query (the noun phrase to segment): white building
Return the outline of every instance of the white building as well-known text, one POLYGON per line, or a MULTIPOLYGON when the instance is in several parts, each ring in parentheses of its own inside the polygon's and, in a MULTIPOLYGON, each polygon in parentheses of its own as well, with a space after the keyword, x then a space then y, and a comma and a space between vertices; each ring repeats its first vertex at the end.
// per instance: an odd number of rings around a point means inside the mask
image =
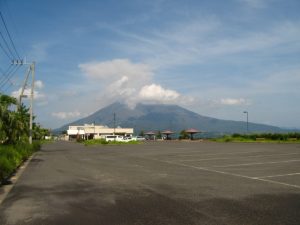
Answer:
POLYGON ((134 128, 124 128, 118 127, 114 128, 110 128, 106 126, 91 124, 86 124, 82 126, 69 126, 69 129, 67 130, 68 138, 69 140, 78 138, 85 139, 98 139, 105 138, 106 135, 115 135, 113 134, 127 136, 132 136, 134 132, 134 128))

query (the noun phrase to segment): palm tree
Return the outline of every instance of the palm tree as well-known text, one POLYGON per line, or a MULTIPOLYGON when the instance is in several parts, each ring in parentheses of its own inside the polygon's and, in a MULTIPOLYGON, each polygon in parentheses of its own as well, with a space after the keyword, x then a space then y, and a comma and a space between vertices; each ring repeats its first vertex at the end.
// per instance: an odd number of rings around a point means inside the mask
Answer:
POLYGON ((0 94, 0 143, 8 143, 12 144, 16 143, 21 140, 26 140, 26 137, 28 137, 29 117, 28 109, 22 104, 18 108, 17 99, 10 96, 0 94))
POLYGON ((13 117, 11 111, 12 105, 17 104, 16 99, 6 95, 0 95, 0 119, 1 117, 0 124, 0 138, 1 142, 9 142, 9 138, 11 131, 14 128, 10 125, 12 125, 13 117))
POLYGON ((15 130, 14 139, 17 140, 27 141, 28 140, 29 132, 29 126, 30 118, 29 109, 23 104, 18 107, 18 111, 16 112, 14 112, 15 122, 14 126, 15 130))

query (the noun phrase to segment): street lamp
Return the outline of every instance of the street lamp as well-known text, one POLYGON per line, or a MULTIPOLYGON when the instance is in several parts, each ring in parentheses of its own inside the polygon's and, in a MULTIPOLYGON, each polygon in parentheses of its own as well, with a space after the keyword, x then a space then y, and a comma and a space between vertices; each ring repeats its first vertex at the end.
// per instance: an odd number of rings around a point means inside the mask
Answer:
POLYGON ((96 139, 95 135, 96 137, 95 128, 95 120, 93 124, 94 126, 94 130, 93 139, 96 139))
POLYGON ((248 111, 244 111, 243 113, 247 114, 247 132, 248 134, 249 130, 248 127, 249 129, 248 124, 248 111))

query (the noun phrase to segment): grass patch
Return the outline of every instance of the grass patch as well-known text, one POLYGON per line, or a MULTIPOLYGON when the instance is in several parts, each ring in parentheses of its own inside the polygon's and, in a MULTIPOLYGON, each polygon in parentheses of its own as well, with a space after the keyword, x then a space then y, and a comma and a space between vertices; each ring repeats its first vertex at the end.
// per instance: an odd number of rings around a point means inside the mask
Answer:
POLYGON ((138 141, 134 141, 134 140, 128 142, 114 141, 109 141, 109 142, 104 139, 92 139, 90 140, 86 140, 82 142, 86 145, 84 146, 99 145, 122 145, 135 144, 139 144, 142 142, 138 141))
POLYGON ((89 140, 86 140, 82 142, 87 146, 92 145, 106 145, 110 142, 108 142, 104 139, 93 139, 89 140))
POLYGON ((211 140, 218 142, 231 142, 260 143, 300 143, 300 134, 298 133, 279 134, 275 133, 276 134, 268 133, 263 133, 259 134, 240 134, 226 135, 220 138, 216 138, 211 140))
POLYGON ((15 145, 0 145, 0 183, 2 183, 2 181, 6 179, 21 165, 23 161, 27 160, 35 151, 39 150, 41 146, 39 142, 33 142, 33 144, 32 145, 23 143, 19 143, 15 145))

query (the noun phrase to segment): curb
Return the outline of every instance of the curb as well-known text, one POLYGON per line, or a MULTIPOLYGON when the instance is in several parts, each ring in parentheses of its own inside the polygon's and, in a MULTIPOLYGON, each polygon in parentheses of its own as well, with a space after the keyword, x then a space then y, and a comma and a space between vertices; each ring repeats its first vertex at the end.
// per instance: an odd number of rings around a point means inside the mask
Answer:
POLYGON ((27 160, 22 163, 16 172, 11 178, 10 176, 10 180, 12 183, 13 184, 5 185, 0 186, 0 207, 1 205, 9 193, 15 185, 20 176, 21 176, 35 155, 36 153, 32 154, 27 160))

